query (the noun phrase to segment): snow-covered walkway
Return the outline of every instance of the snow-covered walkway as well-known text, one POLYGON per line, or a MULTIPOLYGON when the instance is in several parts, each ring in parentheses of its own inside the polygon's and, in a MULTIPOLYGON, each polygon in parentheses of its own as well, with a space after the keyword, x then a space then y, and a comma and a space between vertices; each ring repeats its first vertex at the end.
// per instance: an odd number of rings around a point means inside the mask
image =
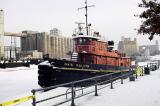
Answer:
MULTIPOLYGON (((130 82, 127 78, 124 82, 124 84, 116 83, 118 84, 113 85, 114 89, 106 88, 99 91, 98 92, 98 96, 94 96, 94 93, 91 94, 77 99, 75 101, 76 106, 100 106, 98 105, 105 106, 160 106, 160 68, 159 70, 151 72, 151 75, 146 75, 138 78, 135 82, 130 82)), ((37 83, 37 68, 28 70, 24 69, 20 69, 19 71, 10 70, 10 72, 3 70, 0 71, 0 103, 3 101, 19 98, 29 94, 30 96, 30 90, 34 89, 35 88, 39 88, 39 87, 37 83)), ((40 98, 45 98, 55 94, 56 93, 63 91, 62 92, 66 90, 66 88, 60 88, 53 90, 43 93, 38 94, 37 97, 40 98)), ((33 101, 31 99, 30 101, 16 105, 19 106, 32 106, 31 102, 33 101)), ((48 105, 48 103, 39 104, 36 106, 52 106, 51 101, 48 105)), ((70 106, 71 102, 66 103, 61 106, 70 106)))
MULTIPOLYGON (((113 85, 114 89, 110 89, 110 87, 98 91, 98 95, 100 96, 94 96, 94 93, 91 94, 77 99, 75 101, 76 106, 160 106, 160 70, 155 71, 151 72, 151 75, 147 75, 140 77, 134 82, 130 82, 127 78, 124 82, 124 84, 116 83, 118 84, 113 85)), ((56 91, 52 90, 45 93, 47 94, 37 95, 38 97, 41 95, 40 99, 41 98, 46 98, 52 96, 56 93, 65 91, 67 89, 62 88, 56 89, 56 91)), ((54 100, 47 103, 39 104, 36 106, 52 106, 55 102, 54 100)), ((31 101, 27 102, 29 103, 25 103, 18 106, 32 106, 31 103, 31 101)), ((64 106, 70 106, 72 102, 68 102, 68 103, 61 105, 64 106)))
MULTIPOLYGON (((160 70, 158 70, 150 73, 152 74, 140 77, 134 82, 125 81, 123 85, 119 84, 121 83, 114 85, 114 89, 111 89, 107 88, 102 90, 98 92, 99 94, 99 96, 94 96, 94 94, 88 95, 90 96, 83 97, 80 99, 75 101, 75 102, 77 105, 78 106, 160 106, 160 70)), ((66 105, 69 106, 69 105, 70 104, 66 105)))

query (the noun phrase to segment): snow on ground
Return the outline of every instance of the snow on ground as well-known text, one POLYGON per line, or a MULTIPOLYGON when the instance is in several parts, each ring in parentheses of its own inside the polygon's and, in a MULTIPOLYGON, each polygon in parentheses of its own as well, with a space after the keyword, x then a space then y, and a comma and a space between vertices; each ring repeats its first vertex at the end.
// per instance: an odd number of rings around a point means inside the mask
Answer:
MULTIPOLYGON (((114 89, 104 89, 100 91, 99 92, 99 96, 95 97, 94 94, 84 97, 79 100, 76 100, 76 102, 77 106, 160 106, 160 70, 154 72, 152 72, 151 75, 147 75, 142 77, 140 77, 134 82, 125 82, 123 85, 119 84, 121 83, 114 85, 114 89)), ((68 105, 65 106, 69 106, 69 103, 68 105)))
MULTIPOLYGON (((129 79, 124 80, 124 84, 117 83, 113 85, 114 89, 110 89, 110 87, 105 88, 97 92, 99 96, 94 96, 94 93, 88 95, 77 99, 75 101, 76 106, 160 106, 160 84, 160 68, 159 70, 151 72, 151 75, 147 75, 139 77, 137 78, 135 82, 130 82, 129 79)), ((56 88, 58 89, 48 91, 43 93, 41 92, 36 94, 37 99, 41 100, 61 93, 66 91, 67 88, 56 88)), ((41 103, 36 106, 51 106, 61 100, 65 100, 65 96, 64 98, 50 100, 41 104, 41 103)), ((17 106, 31 106, 32 100, 28 101, 17 106)), ((71 102, 69 102, 62 105, 63 106, 70 106, 71 104, 71 102)), ((93 86, 92 91, 94 88, 93 86)))
POLYGON ((155 55, 157 56, 150 56, 150 60, 160 60, 160 55, 155 55))
MULTIPOLYGON (((102 90, 98 91, 99 96, 94 96, 94 93, 91 94, 77 99, 75 100, 75 104, 78 106, 99 106, 97 105, 106 106, 156 106, 160 106, 160 83, 159 85, 160 79, 160 68, 159 70, 151 72, 151 75, 147 75, 140 77, 134 82, 129 82, 127 78, 123 84, 118 83, 114 85, 113 84, 114 89, 110 89, 109 87, 102 90)), ((0 103, 10 100, 12 100, 29 95, 31 95, 31 90, 36 88, 40 88, 37 83, 38 81, 37 66, 31 66, 30 68, 22 67, 16 68, 0 69, 0 103)), ((67 91, 65 90, 69 88, 56 88, 58 89, 51 90, 43 93, 41 92, 37 94, 36 95, 36 99, 41 99, 55 95, 59 93, 65 92, 67 91)), ((54 103, 63 99, 63 101, 66 97, 44 103, 36 105, 39 106, 51 106, 53 102, 54 103)), ((32 100, 31 100, 24 103, 19 104, 18 106, 32 106, 32 100)), ((66 103, 61 106, 70 106, 71 102, 66 103)), ((146 64, 145 61, 144 63, 140 63, 142 64, 146 64)))
POLYGON ((16 98, 22 97, 28 95, 30 95, 32 89, 35 88, 39 88, 38 83, 37 85, 38 78, 37 80, 38 76, 37 78, 38 74, 37 73, 38 67, 35 65, 31 65, 31 67, 30 68, 26 67, 10 68, 4 69, 0 69, 0 103, 4 102, 5 101, 12 100, 16 98))

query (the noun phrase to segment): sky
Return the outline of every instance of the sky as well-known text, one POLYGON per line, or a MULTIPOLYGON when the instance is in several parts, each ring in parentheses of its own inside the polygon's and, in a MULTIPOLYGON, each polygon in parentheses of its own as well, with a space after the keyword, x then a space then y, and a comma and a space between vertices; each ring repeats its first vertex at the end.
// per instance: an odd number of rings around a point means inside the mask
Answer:
MULTIPOLYGON (((78 12, 78 8, 83 7, 84 7, 84 4, 85 0, 0 0, 0 9, 3 9, 5 12, 5 32, 20 32, 23 30, 31 30, 43 32, 49 32, 49 30, 56 27, 57 28, 61 30, 63 35, 66 36, 71 36, 73 32, 73 30, 77 27, 75 23, 76 22, 85 22, 85 10, 79 10, 78 12)), ((134 17, 134 14, 139 14, 141 13, 143 9, 139 8, 137 4, 141 2, 141 0, 88 0, 88 5, 95 5, 95 7, 93 7, 89 8, 88 15, 89 23, 91 23, 94 30, 97 31, 108 40, 114 40, 117 45, 119 40, 121 40, 121 36, 130 37, 132 38, 137 37, 138 39, 138 43, 139 45, 150 44, 154 44, 155 40, 159 40, 158 36, 152 41, 148 41, 148 36, 138 35, 136 30, 140 25, 141 21, 138 17, 134 17)))

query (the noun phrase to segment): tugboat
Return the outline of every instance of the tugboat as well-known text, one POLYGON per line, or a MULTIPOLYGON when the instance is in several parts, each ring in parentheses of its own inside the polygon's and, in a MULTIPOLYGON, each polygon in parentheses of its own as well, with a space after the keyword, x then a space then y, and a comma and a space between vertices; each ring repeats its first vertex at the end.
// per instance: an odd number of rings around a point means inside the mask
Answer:
POLYGON ((92 32, 91 29, 91 24, 88 24, 87 13, 88 7, 92 7, 87 5, 87 0, 86 0, 85 4, 85 8, 86 12, 85 18, 86 16, 86 25, 84 29, 82 25, 85 23, 77 23, 79 27, 75 30, 73 35, 72 35, 74 43, 74 49, 71 57, 71 61, 65 60, 61 60, 48 58, 48 60, 38 65, 39 70, 38 71, 39 76, 38 77, 38 84, 42 87, 47 87, 55 85, 69 82, 83 79, 100 75, 116 72, 120 71, 123 72, 128 72, 131 65, 131 60, 128 56, 127 58, 124 53, 121 53, 116 50, 113 50, 114 41, 110 41, 106 42, 107 41, 102 40, 101 35, 97 32, 92 32))

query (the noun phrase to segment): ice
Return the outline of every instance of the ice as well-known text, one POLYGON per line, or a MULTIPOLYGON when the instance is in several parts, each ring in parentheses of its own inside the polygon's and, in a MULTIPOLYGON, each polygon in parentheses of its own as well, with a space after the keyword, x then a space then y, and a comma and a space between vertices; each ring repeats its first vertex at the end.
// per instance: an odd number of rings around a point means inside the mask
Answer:
POLYGON ((0 103, 6 101, 11 100, 16 98, 21 97, 28 95, 30 95, 31 90, 34 88, 39 88, 38 83, 37 85, 38 80, 38 76, 37 71, 38 69, 36 65, 32 65, 30 68, 26 67, 10 68, 4 69, 0 69, 0 103))

